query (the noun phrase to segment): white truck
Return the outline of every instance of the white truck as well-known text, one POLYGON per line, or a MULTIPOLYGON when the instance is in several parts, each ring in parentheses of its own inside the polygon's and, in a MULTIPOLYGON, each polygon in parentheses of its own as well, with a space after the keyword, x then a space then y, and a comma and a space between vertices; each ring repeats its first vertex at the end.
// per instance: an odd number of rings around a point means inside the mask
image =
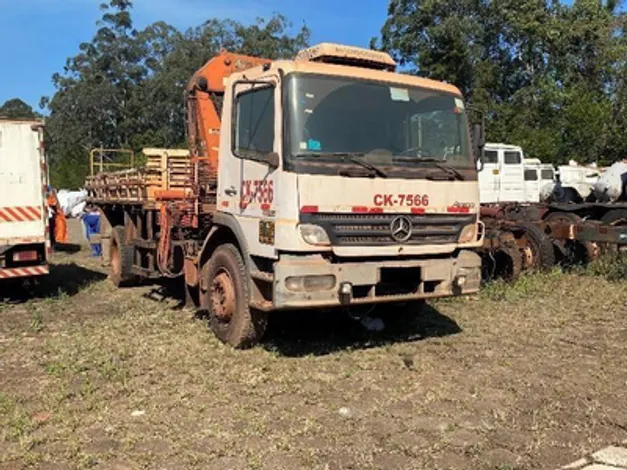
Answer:
POLYGON ((549 200, 556 202, 582 202, 588 199, 592 191, 593 186, 599 176, 600 171, 597 167, 579 165, 572 161, 567 165, 561 165, 556 168, 551 164, 543 163, 538 159, 525 158, 523 149, 519 146, 499 143, 486 143, 483 170, 479 174, 481 204, 512 203, 530 203, 545 202, 549 200))
POLYGON ((479 173, 480 198, 481 204, 487 204, 505 202, 521 202, 525 200, 524 172, 524 155, 521 147, 517 146, 498 143, 486 143, 483 158, 483 169, 479 173))
MULTIPOLYGON (((557 261, 569 263, 595 260, 600 256, 602 246, 619 245, 623 250, 627 243, 627 210, 623 204, 595 201, 591 198, 593 185, 603 171, 597 167, 579 165, 574 162, 556 168, 537 159, 525 158, 522 147, 506 144, 486 143, 482 169, 479 173, 481 210, 481 218, 486 227, 485 243, 482 251, 488 272, 495 276, 514 278, 525 269, 549 268, 557 261)), ((613 179, 608 175, 598 184, 597 193, 612 194, 618 199, 623 191, 622 170, 617 168, 613 179)))
POLYGON ((48 255, 50 247, 48 232, 48 218, 45 198, 48 181, 48 175, 43 138, 43 123, 36 121, 0 120, 0 287, 3 280, 48 275, 48 255))
POLYGON ((543 202, 549 199, 555 189, 556 183, 556 171, 552 164, 543 163, 538 159, 530 159, 524 158, 524 183, 525 195, 524 202, 543 202))
POLYGON ((149 149, 145 168, 94 175, 86 184, 90 199, 103 213, 103 251, 111 265, 111 278, 119 286, 140 277, 179 277, 184 280, 190 300, 208 314, 213 331, 223 341, 237 347, 251 346, 262 337, 268 312, 323 307, 345 307, 407 301, 473 293, 480 289, 481 261, 475 250, 482 245, 482 225, 478 219, 479 192, 475 159, 483 145, 483 125, 473 126, 471 135, 461 92, 452 85, 393 72, 396 64, 388 54, 340 45, 322 44, 301 52, 293 61, 273 61, 221 52, 190 79, 187 96, 189 151, 149 149))

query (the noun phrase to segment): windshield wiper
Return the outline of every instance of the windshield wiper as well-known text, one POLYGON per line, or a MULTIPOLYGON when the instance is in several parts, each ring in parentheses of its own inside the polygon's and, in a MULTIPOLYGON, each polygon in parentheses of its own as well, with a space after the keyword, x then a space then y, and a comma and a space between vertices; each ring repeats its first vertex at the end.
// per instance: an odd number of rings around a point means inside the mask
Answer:
POLYGON ((339 157, 343 163, 347 160, 355 164, 373 172, 378 176, 385 178, 388 177, 387 173, 373 164, 363 160, 365 153, 351 152, 323 152, 319 153, 298 154, 297 157, 307 156, 308 157, 339 157))
POLYGON ((421 163, 423 162, 428 163, 432 163, 437 168, 445 172, 449 175, 454 179, 463 181, 465 179, 461 173, 457 170, 451 166, 447 164, 442 162, 442 160, 432 157, 423 157, 415 160, 421 163))
POLYGON ((372 171, 381 177, 386 178, 388 177, 387 173, 383 170, 379 168, 371 163, 362 159, 366 154, 362 153, 338 152, 331 155, 339 157, 344 161, 344 159, 348 159, 349 161, 372 171))

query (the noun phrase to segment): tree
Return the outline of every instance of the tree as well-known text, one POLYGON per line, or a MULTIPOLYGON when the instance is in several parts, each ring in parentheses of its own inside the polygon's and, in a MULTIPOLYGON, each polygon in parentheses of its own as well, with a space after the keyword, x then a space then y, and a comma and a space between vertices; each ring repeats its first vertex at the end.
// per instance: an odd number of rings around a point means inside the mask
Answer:
POLYGON ((378 40, 373 40, 372 46, 391 52, 408 71, 456 84, 474 106, 484 109, 488 114, 488 138, 493 141, 503 141, 524 146, 527 154, 560 164, 574 157, 582 162, 618 159, 625 150, 624 113, 625 106, 626 34, 626 14, 620 11, 619 1, 575 0, 569 6, 557 0, 502 0, 498 2, 487 0, 461 0, 455 3, 444 0, 391 0, 387 19, 378 40), (615 125, 623 119, 623 132, 615 125))
POLYGON ((184 90, 193 73, 224 48, 231 51, 254 56, 275 59, 293 57, 297 51, 307 46, 309 38, 309 30, 303 26, 294 37, 285 32, 291 26, 285 17, 278 15, 268 20, 258 19, 255 24, 248 26, 232 21, 209 20, 201 26, 189 29, 183 33, 171 30, 168 35, 170 39, 170 51, 159 61, 160 65, 146 83, 146 103, 145 114, 151 116, 152 125, 142 137, 144 142, 156 135, 165 146, 185 146, 184 90))
POLYGON ((0 118, 17 119, 34 119, 42 117, 34 111, 32 107, 20 99, 18 98, 14 98, 7 101, 0 107, 0 118))
POLYGON ((103 14, 92 42, 79 45, 80 52, 74 57, 69 58, 62 73, 52 76, 56 91, 53 97, 42 99, 42 106, 48 106, 50 113, 47 129, 53 182, 58 186, 75 187, 82 184, 88 171, 88 151, 98 147, 131 149, 138 151, 147 146, 172 147, 185 145, 185 110, 184 94, 185 86, 192 74, 223 47, 232 51, 274 58, 290 56, 308 43, 309 31, 304 25, 293 37, 286 32, 291 26, 285 17, 278 15, 268 20, 259 19, 255 24, 246 26, 231 20, 209 20, 202 25, 182 32, 164 22, 158 22, 140 31, 134 30, 131 12, 133 3, 129 0, 112 0, 102 7, 103 14))

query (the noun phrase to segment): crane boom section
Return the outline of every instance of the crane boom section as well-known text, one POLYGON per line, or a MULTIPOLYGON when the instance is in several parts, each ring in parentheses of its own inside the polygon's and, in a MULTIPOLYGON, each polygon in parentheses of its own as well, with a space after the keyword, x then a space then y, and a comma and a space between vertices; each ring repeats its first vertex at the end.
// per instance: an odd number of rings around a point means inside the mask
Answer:
POLYGON ((187 87, 188 136, 191 160, 204 168, 210 178, 214 178, 217 173, 221 118, 221 103, 225 88, 225 79, 234 73, 273 62, 272 60, 231 53, 223 50, 194 74, 187 87))

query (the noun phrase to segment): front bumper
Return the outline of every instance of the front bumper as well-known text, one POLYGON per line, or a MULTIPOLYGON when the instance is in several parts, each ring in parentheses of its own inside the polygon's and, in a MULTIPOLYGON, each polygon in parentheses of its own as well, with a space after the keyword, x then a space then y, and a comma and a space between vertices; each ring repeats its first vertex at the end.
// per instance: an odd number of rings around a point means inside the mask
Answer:
POLYGON ((440 258, 332 263, 319 255, 309 256, 282 256, 275 265, 274 279, 273 308, 277 310, 339 306, 425 299, 476 293, 480 289, 481 275, 481 257, 473 251, 462 250, 449 257, 440 258), (322 290, 296 291, 288 289, 286 281, 290 278, 304 278, 312 276, 335 276, 333 287, 322 290))

